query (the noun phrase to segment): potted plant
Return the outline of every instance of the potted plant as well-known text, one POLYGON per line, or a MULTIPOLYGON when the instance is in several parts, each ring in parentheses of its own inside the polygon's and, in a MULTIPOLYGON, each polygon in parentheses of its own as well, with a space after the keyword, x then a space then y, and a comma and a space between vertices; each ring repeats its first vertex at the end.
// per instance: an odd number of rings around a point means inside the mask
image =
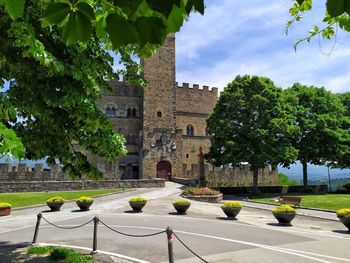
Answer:
POLYGON ((282 205, 272 209, 272 212, 274 216, 278 221, 281 224, 291 224, 290 222, 293 220, 296 214, 296 209, 295 209, 288 205, 282 205))
POLYGON ((143 197, 139 196, 138 196, 131 198, 129 201, 129 203, 132 208, 134 212, 142 212, 142 208, 146 205, 147 201, 147 199, 143 197))
POLYGON ((81 196, 80 198, 76 200, 76 204, 77 204, 81 211, 88 211, 91 205, 93 204, 94 200, 93 198, 85 196, 81 196))
POLYGON ((221 207, 223 211, 229 219, 235 219, 238 214, 243 206, 242 205, 240 202, 234 201, 228 201, 230 202, 225 202, 221 207))
POLYGON ((6 216, 11 214, 11 204, 3 202, 0 202, 0 216, 6 216))
POLYGON ((350 208, 346 208, 348 209, 340 209, 336 211, 337 216, 342 223, 347 227, 349 232, 350 232, 350 208))
POLYGON ((186 214, 186 212, 190 206, 191 205, 189 201, 185 200, 179 200, 175 202, 174 201, 173 205, 176 210, 178 214, 186 214))
POLYGON ((47 200, 47 204, 51 210, 52 211, 60 211, 60 209, 64 203, 65 201, 65 199, 64 198, 60 196, 55 196, 57 197, 53 197, 47 200))

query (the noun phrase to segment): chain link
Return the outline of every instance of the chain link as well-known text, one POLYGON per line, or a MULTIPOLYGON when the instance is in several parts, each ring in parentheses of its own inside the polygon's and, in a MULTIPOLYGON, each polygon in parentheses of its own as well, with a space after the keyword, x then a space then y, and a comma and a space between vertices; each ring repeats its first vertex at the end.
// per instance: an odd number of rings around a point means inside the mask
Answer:
POLYGON ((41 218, 49 224, 55 227, 62 229, 75 229, 86 225, 94 221, 93 220, 93 219, 87 222, 77 226, 69 227, 59 226, 55 224, 50 222, 46 219, 43 217, 41 218))
POLYGON ((124 233, 116 230, 112 228, 100 220, 99 222, 112 231, 119 234, 130 237, 146 237, 155 236, 166 232, 165 230, 158 232, 150 234, 138 235, 124 233))
POLYGON ((177 236, 173 230, 172 232, 173 234, 180 243, 189 251, 194 255, 201 260, 206 263, 210 263, 204 259, 197 254, 191 249, 177 236))

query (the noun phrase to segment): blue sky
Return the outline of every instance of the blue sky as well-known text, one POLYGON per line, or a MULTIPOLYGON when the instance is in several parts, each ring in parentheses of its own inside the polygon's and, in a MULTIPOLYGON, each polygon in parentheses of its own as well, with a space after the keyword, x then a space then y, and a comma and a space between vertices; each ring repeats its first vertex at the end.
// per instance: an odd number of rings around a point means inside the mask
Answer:
POLYGON ((314 1, 314 11, 308 14, 303 21, 292 28, 288 36, 284 33, 286 22, 290 17, 288 11, 292 1, 288 0, 252 0, 248 1, 236 0, 206 0, 206 10, 204 16, 193 14, 176 35, 177 82, 188 82, 194 84, 214 86, 222 89, 239 74, 251 74, 269 77, 279 86, 285 88, 297 82, 307 85, 323 86, 334 92, 341 92, 350 91, 350 70, 347 66, 350 60, 350 33, 338 32, 337 41, 338 43, 330 55, 328 55, 333 42, 314 39, 311 44, 302 43, 295 52, 293 46, 297 39, 305 37, 316 22, 320 25, 325 9, 324 5, 326 1, 314 1))

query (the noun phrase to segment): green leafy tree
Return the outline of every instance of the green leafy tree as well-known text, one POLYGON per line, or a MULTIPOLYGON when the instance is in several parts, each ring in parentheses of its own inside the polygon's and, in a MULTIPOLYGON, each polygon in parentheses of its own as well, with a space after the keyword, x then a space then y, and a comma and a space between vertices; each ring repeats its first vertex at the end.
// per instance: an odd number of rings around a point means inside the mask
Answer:
MULTIPOLYGON (((342 102, 345 108, 345 115, 343 119, 344 121, 342 125, 344 129, 348 131, 348 134, 350 134, 350 92, 345 92, 347 93, 343 93, 337 94, 340 99, 342 102)), ((350 141, 349 139, 348 146, 348 151, 346 152, 335 160, 331 163, 331 166, 335 168, 350 168, 350 141)))
POLYGON ((294 161, 297 155, 297 150, 290 145, 291 137, 299 132, 297 127, 293 125, 293 116, 289 113, 291 112, 290 105, 282 103, 281 97, 282 93, 282 89, 276 87, 270 79, 262 77, 244 75, 246 76, 237 76, 224 90, 207 122, 208 130, 211 135, 211 147, 209 152, 206 156, 207 160, 215 165, 230 164, 237 164, 243 162, 248 162, 253 172, 253 189, 257 193, 258 179, 258 173, 259 169, 264 168, 268 165, 275 165, 279 164, 288 165, 294 161))
POLYGON ((111 123, 96 106, 96 102, 100 99, 102 90, 109 90, 108 81, 122 76, 128 83, 146 85, 140 74, 141 68, 132 58, 136 56, 150 56, 165 40, 168 34, 178 31, 184 21, 191 11, 204 12, 203 0, 124 0, 118 1, 64 0, 60 1, 32 0, 0 0, 0 88, 0 156, 4 154, 12 155, 17 158, 40 159, 46 157, 49 165, 55 164, 57 158, 64 166, 64 170, 70 174, 78 176, 87 175, 91 178, 98 178, 102 174, 87 161, 87 154, 95 155, 111 161, 126 153, 124 136, 113 132, 111 123), (124 69, 113 72, 113 58, 110 54, 110 49, 118 54, 124 69), (5 80, 9 85, 8 90, 3 87, 5 80))
POLYGON ((344 128, 344 124, 349 121, 344 116, 345 110, 339 98, 334 94, 324 88, 320 88, 312 86, 305 86, 297 83, 284 91, 284 97, 287 103, 294 105, 295 125, 299 127, 299 134, 295 136, 292 145, 299 150, 297 160, 300 161, 303 167, 303 182, 306 192, 308 183, 307 165, 310 163, 318 165, 334 160, 348 152, 349 132, 344 128))
MULTIPOLYGON (((346 0, 325 0, 325 15, 322 20, 323 25, 316 25, 309 31, 309 35, 304 38, 296 40, 295 48, 302 42, 306 41, 309 42, 316 36, 320 36, 324 39, 330 40, 331 38, 335 37, 338 29, 340 29, 350 33, 350 1, 346 0)), ((313 0, 293 0, 293 4, 289 11, 292 19, 287 22, 287 27, 286 32, 288 35, 288 31, 292 25, 296 22, 302 21, 305 12, 310 12, 313 8, 313 0)))

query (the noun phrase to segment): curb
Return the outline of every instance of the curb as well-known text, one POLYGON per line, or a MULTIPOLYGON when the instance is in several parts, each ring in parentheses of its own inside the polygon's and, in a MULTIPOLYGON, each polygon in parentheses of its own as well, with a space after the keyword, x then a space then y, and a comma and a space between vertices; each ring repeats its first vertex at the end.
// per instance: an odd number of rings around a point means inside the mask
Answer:
MULTIPOLYGON (((14 211, 18 211, 28 209, 42 207, 46 207, 46 204, 44 203, 42 204, 40 204, 25 206, 13 208, 10 210, 14 211)), ((98 195, 92 196, 90 197, 96 198, 108 196, 112 195, 116 195, 128 192, 135 191, 135 189, 124 189, 123 191, 119 192, 110 193, 98 195)), ((70 200, 66 200, 65 203, 71 203, 76 201, 72 199, 71 199, 70 200)))
MULTIPOLYGON (((305 207, 299 206, 301 207, 297 207, 299 208, 307 210, 318 211, 323 212, 327 212, 335 214, 337 212, 333 210, 322 209, 318 208, 313 208, 305 207)), ((267 205, 278 206, 278 204, 271 203, 265 202, 260 202, 247 200, 244 202, 247 202, 259 204, 263 204, 267 205)))
MULTIPOLYGON (((311 215, 307 214, 303 214, 297 213, 298 216, 301 216, 315 218, 325 220, 336 222, 340 221, 339 220, 330 218, 327 218, 319 216, 311 215)), ((253 206, 245 206, 247 207, 255 209, 258 209, 267 211, 271 211, 270 209, 261 207, 253 206)), ((268 203, 256 202, 248 201, 244 201, 247 202, 264 204, 273 205, 271 206, 276 206, 278 205, 268 203)), ((325 212, 330 212, 328 211, 320 210, 305 208, 299 207, 306 210, 313 210, 325 212)), ((336 214, 335 213, 333 210, 332 213, 336 214)))

